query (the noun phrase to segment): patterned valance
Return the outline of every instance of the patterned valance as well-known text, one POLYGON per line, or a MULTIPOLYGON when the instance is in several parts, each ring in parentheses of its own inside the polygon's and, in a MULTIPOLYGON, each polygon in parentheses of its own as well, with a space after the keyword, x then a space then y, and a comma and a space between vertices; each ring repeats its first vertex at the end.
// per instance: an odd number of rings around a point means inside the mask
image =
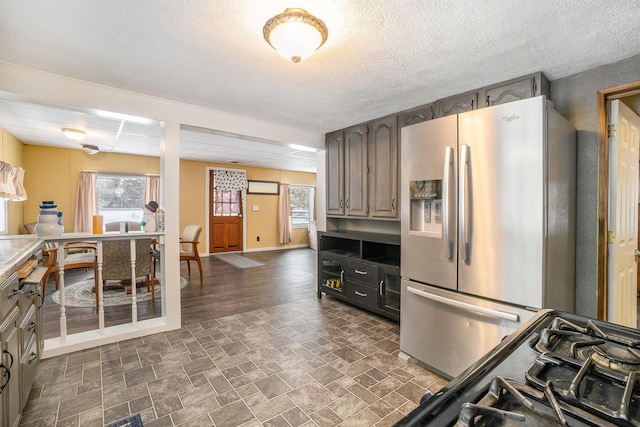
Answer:
POLYGON ((214 190, 219 191, 241 191, 247 188, 247 180, 245 171, 240 171, 226 170, 214 169, 214 190))

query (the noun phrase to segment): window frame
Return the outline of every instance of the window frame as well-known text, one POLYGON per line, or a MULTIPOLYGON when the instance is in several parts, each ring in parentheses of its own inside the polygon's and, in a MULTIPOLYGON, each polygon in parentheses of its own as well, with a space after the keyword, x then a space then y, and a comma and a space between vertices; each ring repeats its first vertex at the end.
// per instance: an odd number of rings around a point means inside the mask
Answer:
POLYGON ((131 173, 122 173, 98 172, 96 175, 96 203, 98 206, 98 214, 103 216, 105 224, 112 222, 141 222, 144 213, 143 209, 146 197, 147 175, 131 173), (98 182, 102 178, 138 179, 142 181, 143 187, 142 200, 138 208, 103 208, 99 205, 100 195, 100 186, 98 182), (122 213, 122 215, 117 215, 118 211, 122 213))
POLYGON ((314 198, 315 186, 310 184, 289 184, 289 191, 291 196, 292 189, 299 188, 307 188, 309 192, 308 199, 308 206, 309 206, 307 219, 306 223, 302 224, 294 222, 293 217, 294 219, 293 211, 294 213, 294 208, 292 204, 292 198, 290 197, 290 205, 292 217, 292 228, 297 229, 309 228, 313 219, 314 202, 314 198))

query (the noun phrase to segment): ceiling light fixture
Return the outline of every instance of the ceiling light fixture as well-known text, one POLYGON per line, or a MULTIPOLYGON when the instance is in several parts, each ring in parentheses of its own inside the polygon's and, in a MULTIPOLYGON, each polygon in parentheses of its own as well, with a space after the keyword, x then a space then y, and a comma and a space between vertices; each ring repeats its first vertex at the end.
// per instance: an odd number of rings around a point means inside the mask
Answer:
POLYGON ((91 155, 99 153, 99 151, 100 151, 98 146, 92 145, 83 144, 82 147, 83 151, 88 154, 91 155))
POLYGON ((65 128, 62 128, 62 131, 67 138, 74 141, 79 141, 83 140, 86 134, 87 133, 83 131, 78 129, 65 128))
POLYGON ((297 63, 312 55, 316 50, 324 44, 327 39, 328 34, 328 30, 324 22, 318 18, 308 13, 306 10, 298 8, 288 8, 282 13, 275 16, 267 21, 263 28, 263 34, 266 41, 281 55, 295 63, 297 63))

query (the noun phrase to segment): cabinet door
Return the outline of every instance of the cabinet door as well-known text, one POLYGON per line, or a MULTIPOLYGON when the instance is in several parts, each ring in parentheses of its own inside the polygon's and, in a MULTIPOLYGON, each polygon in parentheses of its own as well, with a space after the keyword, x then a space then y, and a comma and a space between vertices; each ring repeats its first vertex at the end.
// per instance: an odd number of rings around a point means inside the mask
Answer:
POLYGON ((368 214, 368 169, 367 153, 368 124, 362 124, 346 129, 345 132, 345 212, 347 216, 366 217, 368 214))
POLYGON ((535 74, 512 80, 485 88, 484 99, 486 106, 491 106, 519 100, 535 96, 542 95, 549 96, 549 83, 542 73, 535 74))
POLYGON ((429 120, 433 119, 434 115, 434 108, 435 104, 434 103, 422 106, 409 110, 403 112, 399 114, 399 126, 403 127, 429 120))
POLYGON ((344 273, 342 263, 338 258, 320 253, 318 260, 318 295, 322 292, 334 295, 343 293, 344 285, 344 273))
POLYGON ((398 218, 398 148, 397 125, 397 115, 372 121, 369 136, 369 154, 370 176, 369 198, 370 216, 378 218, 398 218))
POLYGON ((472 92, 469 92, 443 99, 436 102, 435 117, 440 117, 457 114, 476 109, 478 108, 478 94, 477 90, 472 92))
POLYGON ((326 135, 326 145, 327 199, 327 215, 344 215, 345 210, 344 193, 344 131, 336 131, 326 135))
POLYGON ((0 395, 2 402, 2 426, 14 426, 18 418, 21 409, 20 404, 20 388, 21 384, 20 371, 20 360, 18 322, 18 315, 19 311, 16 307, 13 312, 6 319, 2 330, 0 330, 0 350, 2 366, 0 370, 0 384, 6 384, 0 395))
POLYGON ((400 312, 400 301, 401 285, 400 272, 398 267, 390 266, 380 266, 380 280, 379 287, 380 297, 380 309, 381 309, 395 316, 399 316, 400 312))

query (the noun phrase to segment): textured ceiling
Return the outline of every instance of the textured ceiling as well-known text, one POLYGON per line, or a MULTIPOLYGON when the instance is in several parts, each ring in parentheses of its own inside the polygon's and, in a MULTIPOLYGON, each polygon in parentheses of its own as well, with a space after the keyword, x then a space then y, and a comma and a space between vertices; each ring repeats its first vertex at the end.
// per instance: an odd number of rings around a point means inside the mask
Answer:
POLYGON ((552 80, 640 54, 640 11, 637 0, 536 0, 397 1, 333 0, 312 1, 176 0, 62 0, 54 1, 22 0, 0 0, 0 61, 96 83, 322 133, 392 113, 461 92, 538 71, 552 80), (262 27, 266 20, 288 7, 301 7, 321 18, 329 28, 328 42, 310 58, 296 65, 279 56, 262 38, 262 27))

